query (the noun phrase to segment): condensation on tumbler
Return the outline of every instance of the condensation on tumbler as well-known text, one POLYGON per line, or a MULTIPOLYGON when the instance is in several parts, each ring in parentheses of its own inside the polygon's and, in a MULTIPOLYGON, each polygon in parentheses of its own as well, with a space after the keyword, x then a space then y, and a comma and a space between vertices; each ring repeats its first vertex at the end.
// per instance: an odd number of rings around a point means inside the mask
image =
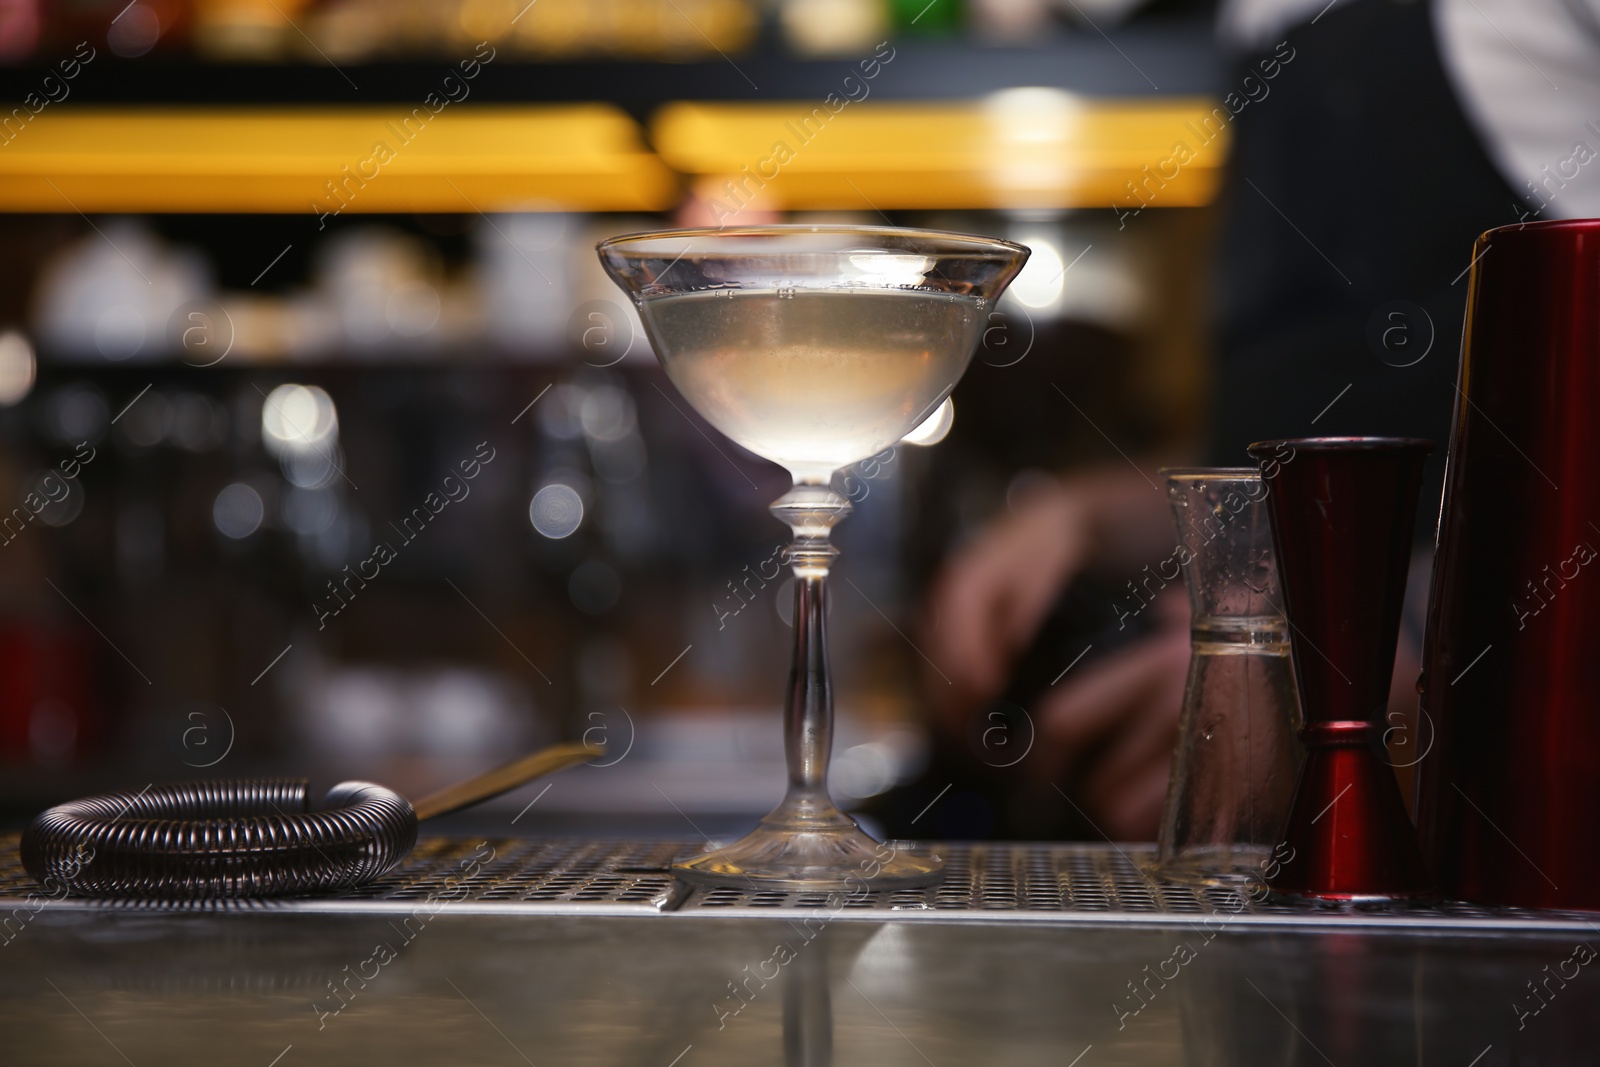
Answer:
POLYGON ((1158 866, 1164 878, 1216 884, 1261 876, 1287 816, 1299 762, 1298 716, 1286 622, 1283 617, 1269 519, 1262 502, 1265 491, 1259 472, 1249 468, 1164 470, 1179 543, 1175 558, 1182 566, 1191 604, 1192 652, 1171 779, 1159 835, 1158 866))

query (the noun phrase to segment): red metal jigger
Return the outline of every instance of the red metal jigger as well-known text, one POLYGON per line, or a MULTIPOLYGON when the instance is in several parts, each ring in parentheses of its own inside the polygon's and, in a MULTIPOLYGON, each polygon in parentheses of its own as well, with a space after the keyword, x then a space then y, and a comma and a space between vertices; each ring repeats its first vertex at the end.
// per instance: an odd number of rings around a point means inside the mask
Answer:
POLYGON ((1430 896, 1416 841, 1392 768, 1379 757, 1423 466, 1433 444, 1419 439, 1350 437, 1260 442, 1250 447, 1268 487, 1269 508, 1304 724, 1305 759, 1284 833, 1285 855, 1268 886, 1282 894, 1337 901, 1430 896))
POLYGON ((1419 765, 1418 829, 1424 852, 1443 892, 1453 898, 1491 905, 1600 910, 1600 601, 1600 218, 1508 226, 1483 233, 1473 251, 1466 328, 1424 659, 1422 707, 1437 734, 1433 750, 1419 765))

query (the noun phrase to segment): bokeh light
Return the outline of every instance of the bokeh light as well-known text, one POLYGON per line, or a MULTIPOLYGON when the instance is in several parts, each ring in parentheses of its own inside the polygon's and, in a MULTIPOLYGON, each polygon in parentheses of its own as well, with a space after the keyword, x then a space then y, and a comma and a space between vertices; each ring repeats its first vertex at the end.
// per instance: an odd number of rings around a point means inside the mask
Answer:
POLYGON ((215 499, 212 511, 213 522, 219 532, 230 539, 238 540, 248 537, 260 527, 264 516, 264 507, 262 499, 255 489, 245 483, 232 483, 224 488, 215 499))
POLYGON ((36 360, 33 347, 24 335, 14 330, 0 331, 0 407, 12 406, 27 396, 34 384, 36 373, 36 360))
POLYGON ((324 447, 337 432, 338 426, 337 412, 331 397, 319 387, 285 383, 277 387, 265 398, 261 412, 263 444, 276 456, 287 452, 313 450, 324 447))
POLYGON ((581 524, 584 513, 582 498, 572 487, 559 483, 543 486, 534 496, 530 504, 529 513, 531 523, 540 534, 551 539, 562 539, 574 533, 581 524))
POLYGON ((954 410, 953 399, 947 397, 932 414, 902 439, 904 443, 920 446, 931 446, 943 440, 948 434, 953 424, 954 410))

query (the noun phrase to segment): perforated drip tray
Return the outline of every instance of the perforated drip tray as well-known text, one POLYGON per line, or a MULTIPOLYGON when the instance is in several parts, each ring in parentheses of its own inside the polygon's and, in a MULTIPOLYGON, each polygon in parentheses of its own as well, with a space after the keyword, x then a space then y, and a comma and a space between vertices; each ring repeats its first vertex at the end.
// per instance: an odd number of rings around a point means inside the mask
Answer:
POLYGON ((703 846, 686 841, 609 841, 425 838, 401 866, 373 883, 328 897, 182 903, 47 896, 20 865, 17 834, 0 838, 0 911, 24 902, 51 908, 320 913, 408 912, 429 901, 466 914, 654 915, 776 918, 786 913, 825 911, 843 919, 1161 926, 1360 926, 1402 930, 1595 932, 1600 915, 1483 907, 1461 903, 1328 906, 1310 903, 1256 899, 1240 889, 1197 887, 1161 881, 1149 873, 1155 850, 1147 845, 993 843, 933 845, 946 861, 942 881, 922 889, 835 894, 762 890, 755 887, 692 888, 673 879, 669 866, 676 856, 699 852, 703 846))

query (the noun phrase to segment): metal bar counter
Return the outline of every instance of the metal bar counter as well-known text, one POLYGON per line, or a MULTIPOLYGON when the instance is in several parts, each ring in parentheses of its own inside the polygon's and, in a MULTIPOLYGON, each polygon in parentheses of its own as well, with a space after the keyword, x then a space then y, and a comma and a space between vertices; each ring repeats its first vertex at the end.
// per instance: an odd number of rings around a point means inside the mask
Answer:
POLYGON ((1138 846, 946 845, 947 877, 931 889, 834 896, 684 888, 666 870, 690 842, 425 839, 402 867, 375 884, 331 898, 181 906, 50 898, 20 870, 14 838, 0 840, 0 1064, 533 1064, 1055 1064, 1432 1064, 1599 1063, 1600 975, 1595 972, 1596 915, 1440 906, 1323 908, 1254 900, 1232 889, 1194 889, 1149 878, 1150 849, 1138 846))

